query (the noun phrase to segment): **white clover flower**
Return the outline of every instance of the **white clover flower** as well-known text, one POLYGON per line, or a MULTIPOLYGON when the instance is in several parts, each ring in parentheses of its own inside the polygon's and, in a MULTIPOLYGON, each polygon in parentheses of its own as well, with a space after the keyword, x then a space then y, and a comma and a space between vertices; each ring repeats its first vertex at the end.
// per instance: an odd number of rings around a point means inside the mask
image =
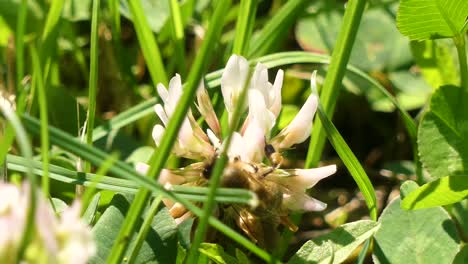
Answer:
POLYGON ((16 263, 17 252, 23 233, 26 219, 28 196, 24 193, 15 185, 0 182, 0 255, 0 259, 6 263, 16 263))
MULTIPOLYGON (((91 230, 80 218, 80 203, 75 201, 73 205, 66 209, 58 220, 49 202, 38 193, 34 221, 34 228, 32 238, 26 249, 25 259, 26 263, 33 262, 47 261, 50 263, 61 263, 85 264, 95 254, 96 249, 91 230)), ((27 185, 21 189, 14 185, 10 184, 0 183, 0 258, 3 263, 15 263, 16 261, 18 247, 25 230, 25 224, 28 207, 28 189, 31 188, 27 185)))
MULTIPOLYGON (((266 200, 272 204, 259 205, 262 209, 251 210, 245 208, 239 213, 252 220, 245 222, 238 219, 234 221, 247 235, 255 240, 256 234, 247 231, 255 228, 255 222, 265 216, 264 208, 275 206, 271 208, 286 217, 289 211, 320 211, 326 209, 326 204, 307 195, 306 190, 312 188, 318 181, 335 173, 337 169, 335 165, 311 169, 280 169, 281 162, 268 165, 262 163, 271 155, 280 152, 305 141, 311 133, 313 119, 318 103, 318 98, 314 95, 310 95, 292 122, 276 135, 269 135, 281 111, 281 92, 284 73, 280 69, 277 73, 273 84, 268 81, 268 68, 264 65, 258 62, 248 85, 247 101, 241 106, 244 121, 239 130, 233 132, 231 143, 227 152, 230 165, 241 164, 242 170, 254 175, 252 179, 235 182, 241 187, 254 186, 251 190, 259 196, 264 196, 261 185, 269 186, 276 190, 276 194, 266 200), (279 192, 279 200, 274 198, 279 192)), ((197 92, 197 108, 209 127, 206 134, 202 130, 189 111, 174 146, 173 152, 176 156, 201 160, 181 169, 162 170, 158 181, 167 188, 177 184, 207 186, 212 165, 225 146, 225 139, 221 137, 220 124, 205 88, 201 85, 197 92)), ((249 75, 249 65, 246 59, 233 54, 228 61, 221 78, 221 91, 230 122, 234 111, 239 103, 239 97, 249 75)), ((155 110, 165 126, 173 112, 182 93, 181 78, 177 75, 171 80, 168 92, 162 85, 158 85, 158 92, 163 100, 163 105, 156 105, 155 110)), ((163 200, 177 223, 193 215, 179 203, 163 200)), ((163 125, 156 125, 153 130, 153 135, 156 145, 159 145, 164 129, 163 125)), ((148 168, 147 164, 138 164, 136 169, 144 174, 148 168)), ((293 225, 279 217, 276 221, 290 227, 293 225)), ((312 85, 315 85, 315 74, 311 78, 312 85)))
POLYGON ((57 262, 65 264, 86 264, 91 257, 96 253, 96 247, 93 238, 92 232, 88 225, 83 222, 80 218, 81 205, 79 201, 76 201, 63 212, 57 225, 55 231, 57 239, 59 243, 59 250, 57 256, 57 262))

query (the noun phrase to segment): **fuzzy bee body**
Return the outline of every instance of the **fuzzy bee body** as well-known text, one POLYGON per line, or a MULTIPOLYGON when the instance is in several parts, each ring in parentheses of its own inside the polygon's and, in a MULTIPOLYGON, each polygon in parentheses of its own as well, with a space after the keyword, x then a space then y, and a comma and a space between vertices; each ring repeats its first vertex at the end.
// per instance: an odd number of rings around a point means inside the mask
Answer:
MULTIPOLYGON (((230 160, 222 174, 220 186, 226 188, 239 188, 249 190, 256 194, 258 201, 258 205, 254 208, 248 205, 234 204, 223 204, 218 207, 217 215, 223 222, 234 225, 259 246, 271 251, 275 249, 279 235, 278 229, 280 225, 284 225, 292 231, 296 231, 298 227, 289 221, 288 216, 288 210, 283 207, 283 195, 284 187, 272 180, 271 176, 277 176, 276 167, 268 166, 264 164, 257 164, 244 162, 239 159, 230 160)), ((194 183, 199 186, 207 185, 208 183, 215 160, 194 163, 183 169, 172 170, 172 173, 186 177, 188 181, 194 183)))

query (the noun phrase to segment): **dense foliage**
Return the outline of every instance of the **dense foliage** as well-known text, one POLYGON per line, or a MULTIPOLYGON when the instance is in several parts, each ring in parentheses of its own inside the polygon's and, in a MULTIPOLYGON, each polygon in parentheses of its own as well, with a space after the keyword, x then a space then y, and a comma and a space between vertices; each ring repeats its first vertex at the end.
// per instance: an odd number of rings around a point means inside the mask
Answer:
POLYGON ((468 69, 467 60, 468 0, 288 0, 195 1, 191 0, 0 0, 0 259, 9 263, 116 263, 261 263, 265 262, 314 263, 370 262, 379 263, 468 263, 468 211, 468 69))

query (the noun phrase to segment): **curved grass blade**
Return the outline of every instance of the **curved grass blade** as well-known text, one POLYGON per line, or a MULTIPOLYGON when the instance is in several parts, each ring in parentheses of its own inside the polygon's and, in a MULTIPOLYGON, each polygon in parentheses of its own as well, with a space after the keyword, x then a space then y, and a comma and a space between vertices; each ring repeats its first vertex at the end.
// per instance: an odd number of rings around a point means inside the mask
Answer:
MULTIPOLYGON (((331 62, 325 78, 321 93, 321 98, 326 115, 332 118, 339 93, 342 86, 342 82, 351 53, 352 49, 357 33, 362 16, 366 6, 366 0, 356 0, 348 2, 344 15, 342 25, 334 48, 332 53, 331 62)), ((317 166, 322 154, 325 142, 325 131, 321 119, 315 121, 314 128, 312 132, 305 164, 306 168, 317 166)))
MULTIPOLYGON (((319 99, 318 104, 318 115, 323 124, 323 126, 329 141, 347 168, 357 184, 365 200, 370 212, 371 219, 377 221, 377 212, 375 191, 371 182, 358 160, 327 115, 319 99)), ((313 93, 318 97, 318 93, 315 84, 312 84, 313 93)), ((311 81, 315 81, 315 76, 313 76, 311 81)))
MULTIPOLYGON (((110 131, 118 129, 127 125, 147 115, 154 113, 153 107, 157 100, 156 98, 151 98, 119 114, 103 125, 95 129, 94 140, 101 138, 108 134, 110 131)), ((283 52, 270 55, 255 59, 250 61, 250 65, 255 65, 258 61, 264 64, 269 68, 283 66, 291 64, 306 63, 311 63, 330 64, 330 56, 300 51, 295 52, 283 52)), ((370 83, 389 99, 400 113, 408 133, 414 142, 416 141, 416 125, 411 117, 388 91, 378 82, 364 72, 351 65, 347 65, 347 70, 357 75, 370 83)), ((219 86, 223 68, 206 75, 207 88, 213 88, 219 86)))

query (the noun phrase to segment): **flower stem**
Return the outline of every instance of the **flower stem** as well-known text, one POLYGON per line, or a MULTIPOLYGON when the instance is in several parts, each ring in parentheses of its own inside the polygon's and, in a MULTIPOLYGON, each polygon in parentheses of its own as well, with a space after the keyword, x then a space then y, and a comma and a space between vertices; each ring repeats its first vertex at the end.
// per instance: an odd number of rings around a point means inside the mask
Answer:
MULTIPOLYGON (((320 98, 327 116, 332 117, 343 79, 360 23, 366 4, 366 0, 350 0, 347 4, 340 32, 338 36, 337 41, 332 54, 331 61, 328 72, 325 79, 320 98)), ((318 165, 323 150, 326 137, 324 128, 320 119, 316 119, 310 142, 305 165, 306 168, 315 167, 318 165)))

